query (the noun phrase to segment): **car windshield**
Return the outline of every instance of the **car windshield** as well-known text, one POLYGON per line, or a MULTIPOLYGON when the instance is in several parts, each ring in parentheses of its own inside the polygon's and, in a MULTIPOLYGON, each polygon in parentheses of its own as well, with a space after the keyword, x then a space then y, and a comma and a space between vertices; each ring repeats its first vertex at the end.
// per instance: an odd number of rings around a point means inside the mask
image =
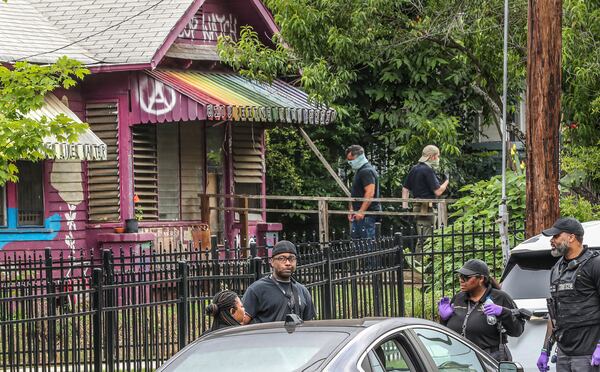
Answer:
POLYGON ((529 257, 511 257, 511 261, 515 261, 515 264, 507 274, 502 283, 502 290, 508 293, 514 299, 523 299, 546 298, 550 296, 549 287, 550 270, 556 261, 549 253, 544 258, 538 255, 529 257))
POLYGON ((256 334, 228 335, 200 342, 189 349, 166 368, 166 371, 187 372, 205 371, 268 372, 292 371, 306 368, 320 359, 326 358, 333 350, 337 346, 348 337, 350 333, 342 332, 303 331, 290 334, 279 332, 256 334))

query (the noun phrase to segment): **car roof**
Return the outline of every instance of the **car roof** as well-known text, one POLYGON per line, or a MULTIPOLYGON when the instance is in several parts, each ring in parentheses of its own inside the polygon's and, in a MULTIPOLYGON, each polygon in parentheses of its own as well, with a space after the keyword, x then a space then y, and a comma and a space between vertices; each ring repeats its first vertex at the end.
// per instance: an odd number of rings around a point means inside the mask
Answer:
MULTIPOLYGON (((355 319, 317 320, 311 321, 307 321, 297 326, 294 332, 313 331, 336 332, 334 331, 347 332, 350 334, 356 334, 374 325, 377 325, 383 328, 393 328, 408 325, 431 325, 432 322, 424 319, 399 317, 395 318, 381 317, 365 317, 367 318, 355 319)), ((202 341, 224 336, 243 335, 271 332, 287 332, 283 322, 272 322, 270 323, 253 324, 240 327, 231 327, 209 333, 201 337, 196 341, 202 341)))
MULTIPOLYGON (((539 234, 528 239, 511 249, 511 254, 516 254, 532 252, 541 252, 550 250, 550 241, 551 237, 547 237, 542 234, 539 234)), ((584 230, 583 244, 591 248, 600 248, 600 221, 591 221, 582 223, 584 230)))

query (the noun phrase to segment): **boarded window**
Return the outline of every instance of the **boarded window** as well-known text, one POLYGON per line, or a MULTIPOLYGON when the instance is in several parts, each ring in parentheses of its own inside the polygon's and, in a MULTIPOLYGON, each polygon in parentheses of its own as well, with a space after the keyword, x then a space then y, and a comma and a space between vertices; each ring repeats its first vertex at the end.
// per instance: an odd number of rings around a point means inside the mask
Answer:
POLYGON ((140 125, 133 128, 134 148, 134 188, 139 197, 145 219, 156 219, 165 221, 186 220, 197 220, 201 219, 199 194, 203 191, 204 148, 203 125, 195 123, 170 124, 155 126, 140 125))
POLYGON ((203 190, 204 181, 203 177, 204 149, 204 142, 202 134, 202 126, 197 123, 183 123, 180 127, 180 152, 181 174, 181 218, 184 220, 200 220, 202 216, 200 212, 201 208, 199 195, 203 190))
MULTIPOLYGON (((234 126, 232 138, 233 166, 234 168, 235 194, 243 194, 260 195, 264 172, 265 167, 263 153, 263 137, 264 129, 259 126, 249 125, 251 126, 234 126)), ((261 201, 258 199, 249 199, 249 208, 261 208, 261 201)), ((261 220, 260 213, 256 211, 249 212, 250 220, 261 220)))
POLYGON ((158 194, 159 220, 178 220, 180 216, 180 177, 179 154, 179 125, 162 125, 157 127, 157 144, 158 166, 158 194))
POLYGON ((17 226, 43 226, 44 222, 43 177, 43 162, 30 162, 25 161, 16 163, 19 170, 19 180, 17 184, 18 213, 17 226))
POLYGON ((91 103, 86 105, 86 120, 89 124, 91 129, 107 146, 107 160, 88 162, 88 187, 89 197, 88 212, 90 221, 101 222, 115 222, 120 220, 120 193, 118 139, 118 119, 117 102, 112 103, 91 103))

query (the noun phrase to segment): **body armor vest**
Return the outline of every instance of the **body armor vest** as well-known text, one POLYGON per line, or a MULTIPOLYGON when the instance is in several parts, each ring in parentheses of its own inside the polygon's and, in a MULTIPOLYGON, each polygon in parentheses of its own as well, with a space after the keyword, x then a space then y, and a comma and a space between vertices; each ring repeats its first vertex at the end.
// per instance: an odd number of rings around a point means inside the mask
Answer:
POLYGON ((576 289, 576 282, 580 274, 581 268, 600 253, 586 249, 583 255, 578 258, 571 261, 567 266, 562 269, 564 258, 560 258, 551 271, 550 282, 550 293, 552 297, 554 309, 553 314, 555 321, 557 331, 562 331, 571 328, 600 324, 600 299, 596 291, 592 291, 588 294, 582 293, 576 289))

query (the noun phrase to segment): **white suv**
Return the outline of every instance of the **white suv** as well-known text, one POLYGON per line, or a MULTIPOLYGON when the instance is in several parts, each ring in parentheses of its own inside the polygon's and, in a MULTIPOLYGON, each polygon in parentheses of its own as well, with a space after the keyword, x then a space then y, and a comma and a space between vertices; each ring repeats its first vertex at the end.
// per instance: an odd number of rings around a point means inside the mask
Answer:
MULTIPOLYGON (((546 237, 541 234, 528 239, 515 247, 511 250, 511 255, 502 276, 502 290, 510 294, 519 308, 525 308, 533 312, 533 317, 526 325, 524 333, 518 338, 508 337, 508 344, 514 360, 522 365, 526 371, 538 371, 536 364, 539 356, 546 330, 547 318, 547 312, 546 298, 550 297, 549 288, 550 269, 559 258, 554 258, 550 253, 550 237, 546 237)), ((593 249, 600 249, 600 220, 582 223, 584 230, 584 244, 593 249)), ((555 364, 550 363, 551 371, 555 371, 555 364)))

